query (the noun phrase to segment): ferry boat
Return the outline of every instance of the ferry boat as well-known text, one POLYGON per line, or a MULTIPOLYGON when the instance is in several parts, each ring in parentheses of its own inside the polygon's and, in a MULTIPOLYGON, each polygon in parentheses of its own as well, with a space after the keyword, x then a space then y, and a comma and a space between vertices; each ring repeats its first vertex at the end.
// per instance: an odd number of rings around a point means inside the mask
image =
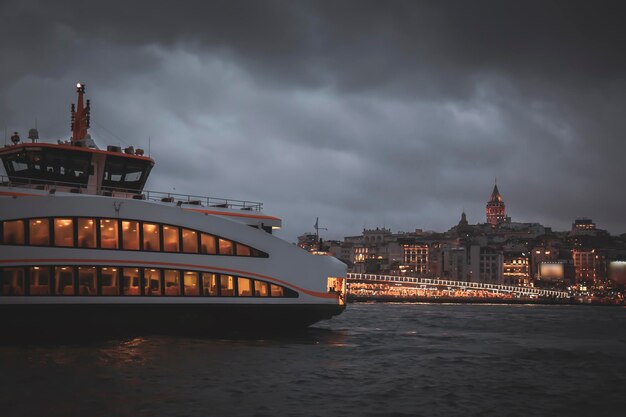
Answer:
POLYGON ((71 140, 54 143, 40 143, 38 130, 30 129, 27 141, 21 141, 17 132, 11 136, 11 143, 0 149, 0 155, 6 174, 0 178, 0 311, 4 335, 114 334, 145 332, 187 332, 207 334, 217 331, 258 331, 302 328, 341 313, 345 309, 346 265, 333 257, 313 255, 273 235, 271 231, 281 227, 281 219, 262 212, 262 203, 148 191, 144 187, 155 162, 140 149, 111 146, 99 150, 88 132, 90 121, 90 103, 85 98, 85 85, 79 83, 77 104, 71 106, 71 140))

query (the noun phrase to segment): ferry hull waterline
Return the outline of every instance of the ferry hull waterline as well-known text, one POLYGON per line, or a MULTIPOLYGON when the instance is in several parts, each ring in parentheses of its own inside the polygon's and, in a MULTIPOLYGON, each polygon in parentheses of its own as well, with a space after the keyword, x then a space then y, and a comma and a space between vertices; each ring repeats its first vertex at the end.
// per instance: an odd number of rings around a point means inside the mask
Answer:
POLYGON ((108 147, 106 151, 98 149, 87 132, 89 121, 89 103, 83 103, 84 85, 78 84, 78 107, 72 107, 72 136, 70 141, 54 144, 38 142, 38 131, 29 131, 30 143, 21 142, 17 134, 12 136, 12 144, 0 149, 0 154, 6 174, 0 181, 0 311, 6 319, 3 328, 6 337, 30 338, 81 335, 105 335, 151 333, 184 333, 202 335, 229 332, 247 332, 290 331, 303 328, 341 313, 345 307, 346 265, 332 257, 313 255, 271 234, 283 224, 280 218, 262 213, 262 203, 146 191, 143 187, 155 162, 139 149, 108 147))

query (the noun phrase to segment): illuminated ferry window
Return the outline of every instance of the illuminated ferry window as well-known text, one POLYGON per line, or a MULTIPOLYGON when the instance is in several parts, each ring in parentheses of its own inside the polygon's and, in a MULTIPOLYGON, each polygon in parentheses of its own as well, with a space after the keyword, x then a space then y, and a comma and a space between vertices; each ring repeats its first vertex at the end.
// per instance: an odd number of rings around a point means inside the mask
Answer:
POLYGON ((177 270, 164 270, 165 291, 165 295, 172 296, 180 296, 180 272, 177 270))
POLYGON ((78 295, 84 296, 91 295, 97 295, 97 276, 95 267, 78 267, 78 278, 79 288, 78 295))
POLYGON ((220 278, 220 295, 223 296, 235 296, 234 279, 234 277, 230 275, 221 275, 220 278))
POLYGON ((252 282, 250 279, 246 278, 238 277, 238 296, 252 296, 252 282))
POLYGON ((139 222, 135 221, 122 221, 122 237, 123 249, 130 250, 139 250, 139 222))
POLYGON ((254 282, 255 296, 260 297, 265 297, 269 296, 268 288, 268 284, 265 282, 255 280, 254 282))
POLYGON ((5 221, 3 224, 3 243, 10 245, 23 245, 25 242, 24 221, 20 220, 16 220, 14 221, 5 221))
POLYGON ((140 295, 140 273, 138 268, 123 268, 123 294, 125 295, 136 296, 140 295))
POLYGON ((203 294, 206 296, 217 296, 218 294, 217 274, 209 273, 202 273, 203 285, 203 294))
POLYGON ((219 239, 219 254, 226 255, 233 255, 234 253, 233 242, 223 239, 219 239))
POLYGON ((55 280, 56 284, 55 293, 58 295, 75 295, 74 286, 74 269, 71 267, 65 267, 55 267, 55 280))
POLYGON ((73 219, 69 218, 55 218, 54 221, 54 226, 55 246, 72 247, 74 246, 73 219))
POLYGON ((144 268, 144 280, 145 284, 144 293, 146 295, 158 296, 162 295, 161 286, 161 271, 157 269, 144 268))
POLYGON ((179 230, 177 227, 169 226, 163 226, 164 251, 169 252, 179 252, 179 230))
POLYGON ((103 267, 101 269, 101 285, 102 295, 107 296, 116 296, 120 294, 119 277, 119 268, 103 267))
POLYGON ((5 268, 3 278, 3 295, 24 295, 25 283, 25 279, 24 272, 23 268, 5 268))
POLYGON ((187 229, 183 229, 182 234, 183 252, 188 253, 198 253, 198 236, 197 232, 187 229))
POLYGON ((100 219, 100 232, 101 236, 100 247, 107 249, 119 249, 118 221, 114 219, 100 219))
POLYGON ((30 245, 41 245, 46 246, 50 244, 50 236, 49 223, 48 219, 31 219, 29 222, 29 241, 30 245))
POLYGON ((244 245, 238 244, 236 244, 236 252, 237 256, 251 256, 251 251, 249 247, 244 245))
POLYGON ((78 248, 96 248, 96 228, 94 219, 90 219, 78 218, 78 248))
POLYGON ((199 281, 199 276, 198 272, 194 272, 186 271, 184 274, 184 295, 189 296, 200 296, 199 281))
POLYGON ((216 240, 214 236, 202 233, 201 236, 201 253, 204 254, 215 254, 217 253, 216 248, 216 240))
POLYGON ((143 223, 143 250, 148 251, 161 251, 160 242, 160 230, 158 225, 156 224, 143 223))
POLYGON ((30 278, 29 281, 29 295, 51 295, 51 275, 50 268, 46 267, 31 267, 29 273, 30 278))
POLYGON ((271 296, 274 297, 283 297, 283 288, 279 286, 272 284, 270 285, 271 289, 271 296))

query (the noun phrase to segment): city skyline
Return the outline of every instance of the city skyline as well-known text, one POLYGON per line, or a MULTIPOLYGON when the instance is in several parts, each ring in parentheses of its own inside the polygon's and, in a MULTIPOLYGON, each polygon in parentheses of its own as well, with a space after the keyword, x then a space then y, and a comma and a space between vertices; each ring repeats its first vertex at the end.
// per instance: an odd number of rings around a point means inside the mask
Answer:
POLYGON ((264 202, 267 212, 285 219, 279 236, 290 240, 311 226, 317 216, 329 227, 328 236, 338 238, 366 226, 385 225, 397 230, 423 229, 444 230, 465 210, 471 223, 481 219, 484 202, 496 175, 512 219, 537 222, 565 231, 576 217, 587 216, 615 235, 626 232, 626 196, 618 191, 626 174, 623 111, 626 107, 624 71, 626 64, 621 49, 624 27, 610 8, 588 4, 525 2, 523 6, 483 1, 470 4, 415 2, 267 3, 200 2, 173 9, 159 1, 66 5, 23 1, 2 3, 2 15, 11 16, 0 29, 2 55, 13 64, 0 68, 0 127, 25 134, 36 122, 43 141, 69 138, 68 109, 73 97, 70 87, 84 81, 93 100, 94 124, 90 131, 100 147, 116 143, 149 149, 158 167, 147 188, 264 202))

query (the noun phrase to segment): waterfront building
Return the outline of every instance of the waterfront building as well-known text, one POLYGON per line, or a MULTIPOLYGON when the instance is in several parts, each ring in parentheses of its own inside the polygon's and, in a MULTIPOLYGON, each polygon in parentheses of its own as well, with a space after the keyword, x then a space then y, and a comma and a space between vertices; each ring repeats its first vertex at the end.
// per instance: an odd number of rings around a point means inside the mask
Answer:
POLYGON ((596 269, 598 265, 598 258, 595 249, 588 250, 578 249, 572 249, 572 257, 574 264, 577 281, 594 282, 597 277, 596 269))
POLYGON ((503 281, 505 285, 510 285, 529 286, 531 283, 528 256, 526 252, 505 252, 503 255, 503 281))

